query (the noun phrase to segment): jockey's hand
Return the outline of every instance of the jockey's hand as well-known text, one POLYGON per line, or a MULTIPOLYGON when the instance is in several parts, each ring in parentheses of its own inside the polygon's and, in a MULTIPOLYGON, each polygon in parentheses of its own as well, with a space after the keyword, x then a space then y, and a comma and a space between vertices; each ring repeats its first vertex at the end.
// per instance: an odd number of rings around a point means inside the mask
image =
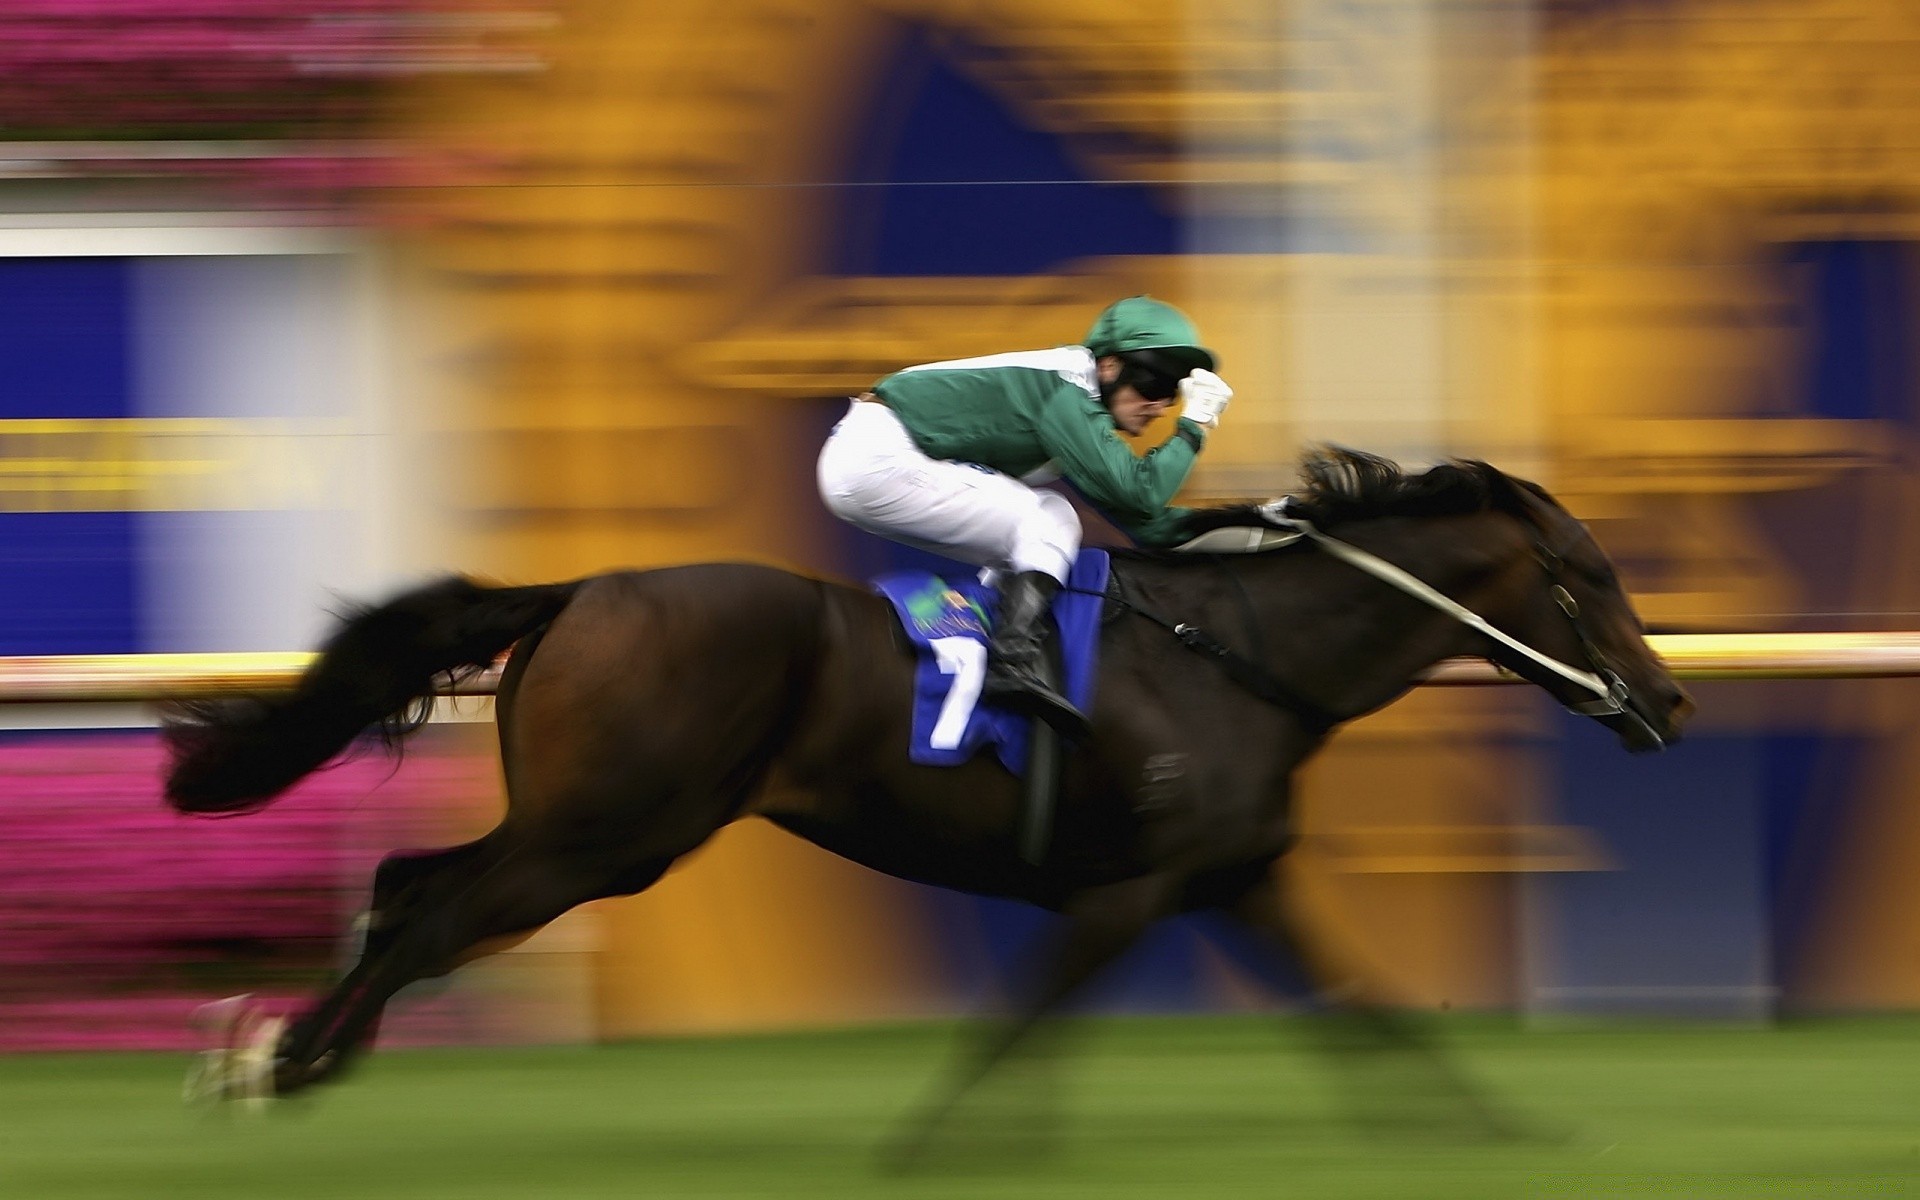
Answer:
POLYGON ((1183 403, 1182 416, 1210 429, 1217 426, 1220 416, 1232 398, 1233 392, 1221 377, 1208 369, 1194 369, 1178 384, 1178 393, 1183 403))

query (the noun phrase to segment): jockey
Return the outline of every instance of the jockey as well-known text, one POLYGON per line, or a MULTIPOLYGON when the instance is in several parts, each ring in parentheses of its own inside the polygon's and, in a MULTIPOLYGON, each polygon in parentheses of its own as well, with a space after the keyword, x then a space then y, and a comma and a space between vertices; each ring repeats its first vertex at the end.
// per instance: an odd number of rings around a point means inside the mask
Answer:
POLYGON ((856 399, 824 444, 816 471, 823 499, 836 516, 883 537, 995 571, 1002 591, 983 692, 1078 739, 1088 732, 1088 721, 1062 693, 1044 643, 1047 609, 1076 557, 1083 535, 1078 516, 1065 496, 1035 487, 1063 477, 1141 545, 1170 545, 1182 539, 1185 509, 1168 507, 1232 396, 1191 322, 1177 308, 1143 295, 1119 300, 1100 314, 1082 344, 915 366, 885 377, 856 399), (1182 407, 1174 436, 1140 457, 1118 435, 1137 436, 1178 397, 1182 407))

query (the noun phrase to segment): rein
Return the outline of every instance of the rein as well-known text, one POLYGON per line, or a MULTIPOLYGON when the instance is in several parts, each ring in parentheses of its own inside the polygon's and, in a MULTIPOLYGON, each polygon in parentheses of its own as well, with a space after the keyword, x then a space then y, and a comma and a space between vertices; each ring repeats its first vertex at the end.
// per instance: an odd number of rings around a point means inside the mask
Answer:
POLYGON ((1266 703, 1294 711, 1318 732, 1326 732, 1340 720, 1321 706, 1290 688, 1259 663, 1229 648, 1204 629, 1189 623, 1174 621, 1122 595, 1120 575, 1111 576, 1104 599, 1169 631, 1188 649, 1215 660, 1232 681, 1266 703))

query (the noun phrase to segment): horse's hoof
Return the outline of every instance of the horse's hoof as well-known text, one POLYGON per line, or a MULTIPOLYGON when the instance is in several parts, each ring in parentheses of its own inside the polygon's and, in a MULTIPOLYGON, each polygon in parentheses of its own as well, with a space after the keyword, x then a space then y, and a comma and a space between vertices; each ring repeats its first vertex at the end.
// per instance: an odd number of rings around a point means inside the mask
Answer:
POLYGON ((205 1004, 194 1012, 194 1022, 202 1029, 205 1046, 191 1066, 183 1086, 183 1099, 190 1104, 215 1104, 233 1100, 249 1111, 261 1111, 276 1094, 274 1075, 275 1057, 287 1022, 281 1017, 267 1015, 247 994, 205 1004))
POLYGON ((201 1005, 192 1012, 191 1021, 198 1031, 203 1048, 195 1057, 183 1085, 183 1100, 190 1105, 212 1104, 224 1099, 230 1059, 235 1041, 235 1031, 251 1001, 251 995, 238 995, 201 1005))
POLYGON ((275 1067, 278 1048, 287 1024, 285 1018, 278 1016, 267 1017, 256 1012, 244 1041, 233 1058, 232 1095, 251 1111, 263 1111, 276 1094, 275 1067))

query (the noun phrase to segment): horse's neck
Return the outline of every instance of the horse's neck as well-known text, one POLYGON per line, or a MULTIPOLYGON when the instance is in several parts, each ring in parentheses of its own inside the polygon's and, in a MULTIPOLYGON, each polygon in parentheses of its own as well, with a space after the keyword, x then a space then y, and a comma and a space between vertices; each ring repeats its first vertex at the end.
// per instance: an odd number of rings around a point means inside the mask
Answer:
MULTIPOLYGON (((1456 619, 1317 548, 1303 546, 1249 566, 1246 582, 1273 670, 1342 719, 1360 716, 1394 700, 1436 662, 1464 653, 1477 644, 1475 635, 1456 619)), ((1496 564, 1476 534, 1477 518, 1398 518, 1354 523, 1335 531, 1335 535, 1412 574, 1447 595, 1468 602, 1496 564)))

